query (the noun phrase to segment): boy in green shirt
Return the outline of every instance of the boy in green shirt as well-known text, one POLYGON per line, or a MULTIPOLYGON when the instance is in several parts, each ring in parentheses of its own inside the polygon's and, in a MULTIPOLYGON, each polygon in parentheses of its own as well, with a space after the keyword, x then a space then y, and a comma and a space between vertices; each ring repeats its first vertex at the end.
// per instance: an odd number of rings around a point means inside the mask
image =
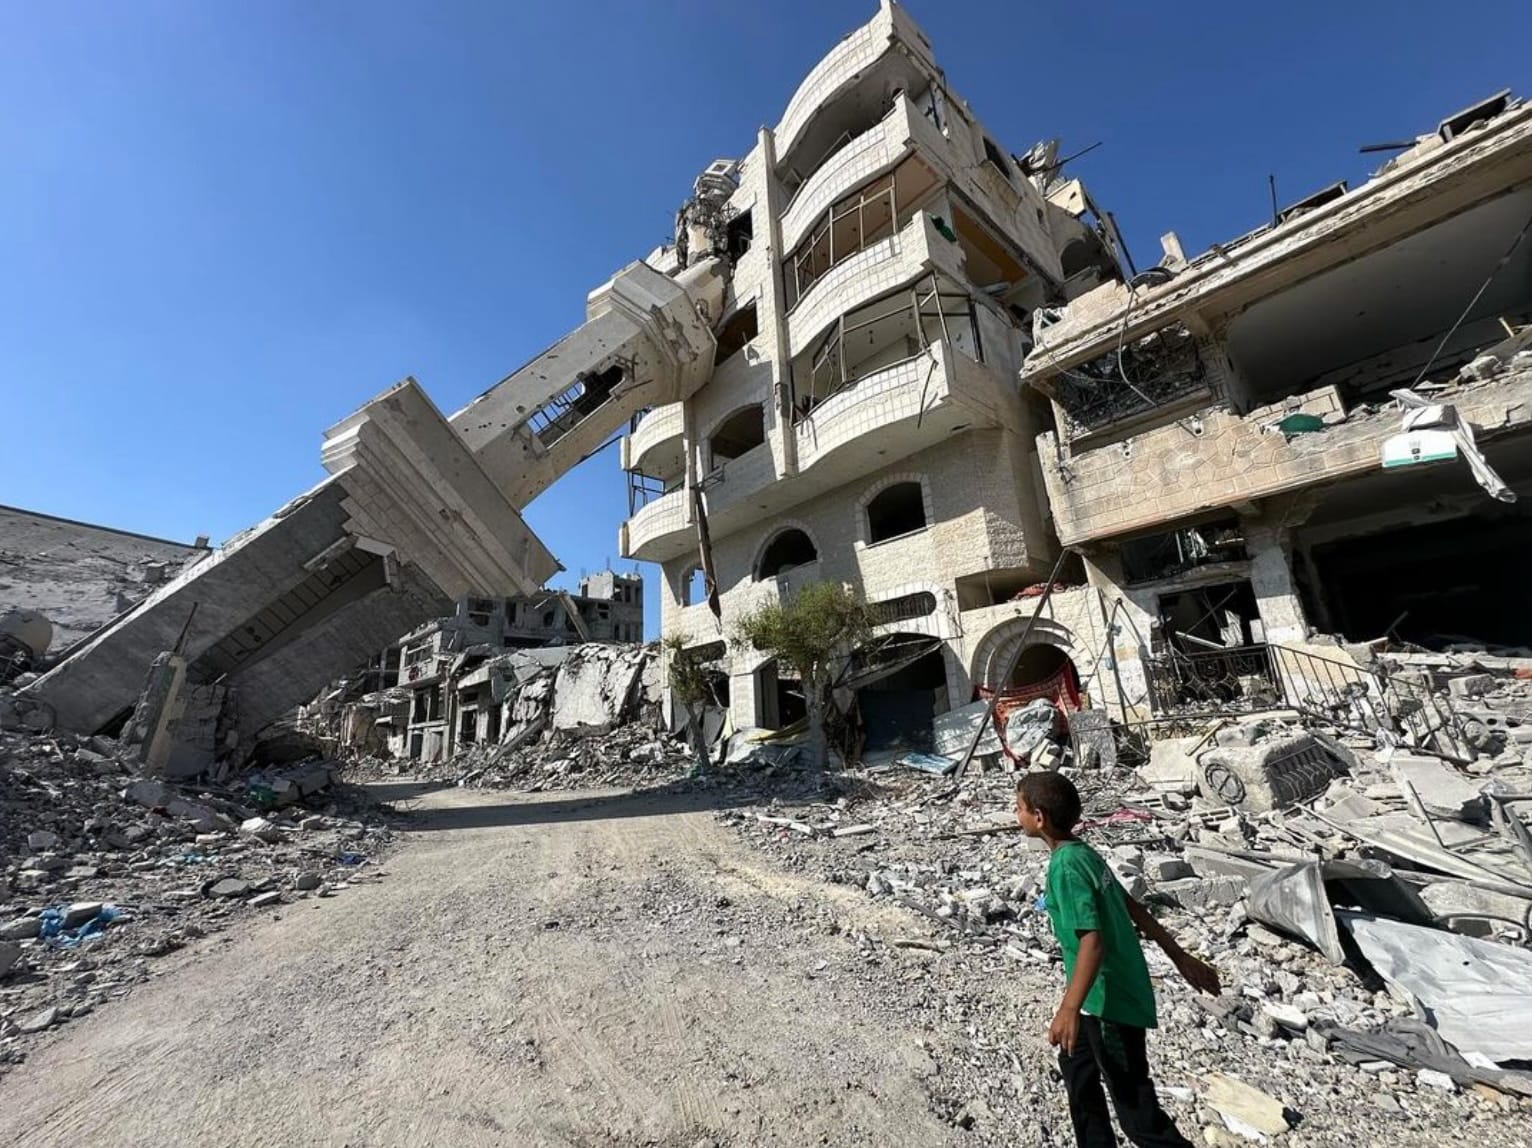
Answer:
POLYGON ((1059 1059, 1077 1143, 1084 1148, 1109 1148, 1116 1144, 1102 1084, 1110 1092, 1123 1133, 1140 1148, 1192 1148, 1158 1101, 1146 1061, 1146 1029, 1157 1026, 1155 1000, 1137 931, 1154 940, 1194 988, 1216 995, 1220 985, 1214 969, 1184 951, 1146 909, 1123 890, 1097 852, 1072 834, 1081 814, 1081 799, 1073 783, 1058 773, 1043 771, 1024 775, 1017 786, 1017 817, 1027 835, 1043 839, 1052 853, 1045 885, 1046 910, 1062 950, 1068 986, 1048 1032, 1050 1043, 1060 1048, 1059 1059))

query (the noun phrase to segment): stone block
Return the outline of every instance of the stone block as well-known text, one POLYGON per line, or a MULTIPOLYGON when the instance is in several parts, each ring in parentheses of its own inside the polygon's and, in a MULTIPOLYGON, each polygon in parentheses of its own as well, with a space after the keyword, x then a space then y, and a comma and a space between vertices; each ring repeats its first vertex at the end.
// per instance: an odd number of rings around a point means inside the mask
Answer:
POLYGON ((1248 887, 1243 879, 1231 876, 1209 878, 1192 877, 1164 883, 1156 887, 1155 894, 1183 909, 1205 909, 1210 907, 1230 905, 1242 900, 1248 887))
POLYGON ((41 921, 39 917, 32 916, 13 919, 0 927, 0 939, 9 940, 35 939, 40 933, 41 921))
POLYGON ((1340 770, 1340 764, 1311 734, 1301 732, 1285 736, 1269 737, 1250 747, 1216 746, 1201 755, 1198 765, 1199 789, 1204 797, 1253 812, 1264 812, 1285 807, 1323 792, 1340 770))
POLYGON ((1159 883, 1184 879, 1195 875, 1193 867, 1181 857, 1169 854, 1157 854, 1146 858, 1142 871, 1152 881, 1159 883))
POLYGON ((1493 675, 1480 673, 1453 678, 1447 682, 1449 693, 1456 698, 1477 698, 1496 689, 1496 680, 1493 675))
POLYGON ((1271 872, 1272 867, 1258 862, 1188 845, 1183 851, 1182 856, 1196 876, 1203 878, 1232 877, 1247 881, 1271 872))
POLYGON ((0 978, 6 976, 19 960, 21 951, 20 945, 14 941, 0 941, 0 978))
POLYGON ((1449 765, 1435 758, 1405 754, 1395 752, 1389 762, 1390 769, 1401 790, 1411 786, 1429 814, 1459 820, 1479 820, 1485 815, 1485 800, 1476 787, 1449 765))
POLYGON ((1192 737, 1160 739, 1151 744, 1149 763, 1138 771, 1146 783, 1158 789, 1189 792, 1194 788, 1197 774, 1197 765, 1190 752, 1201 739, 1192 737))

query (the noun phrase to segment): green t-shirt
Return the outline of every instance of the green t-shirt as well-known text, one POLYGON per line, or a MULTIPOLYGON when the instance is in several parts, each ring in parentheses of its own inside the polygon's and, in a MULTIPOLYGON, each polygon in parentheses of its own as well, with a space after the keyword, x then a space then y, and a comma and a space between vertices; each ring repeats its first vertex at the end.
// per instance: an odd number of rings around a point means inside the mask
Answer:
POLYGON ((1086 1014, 1125 1025, 1147 1028, 1157 1027, 1155 999, 1139 939, 1127 911, 1126 894, 1099 854, 1082 841, 1067 841, 1052 851, 1045 887, 1045 907, 1063 952, 1066 978, 1072 977, 1079 949, 1081 932, 1098 931, 1103 941, 1103 962, 1081 1010, 1086 1014))

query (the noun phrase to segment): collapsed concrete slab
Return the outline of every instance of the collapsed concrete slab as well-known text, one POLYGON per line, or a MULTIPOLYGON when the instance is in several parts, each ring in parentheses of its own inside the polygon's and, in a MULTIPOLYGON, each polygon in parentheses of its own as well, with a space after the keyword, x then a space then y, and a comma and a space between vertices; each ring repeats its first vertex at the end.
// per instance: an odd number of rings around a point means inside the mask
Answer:
MULTIPOLYGON (((718 260, 708 259, 670 277, 643 263, 631 264, 591 294, 582 326, 452 417, 443 416, 412 378, 399 383, 329 430, 321 457, 331 477, 175 578, 134 609, 111 622, 25 690, 26 698, 50 710, 56 725, 85 733, 121 727, 133 711, 155 658, 168 651, 185 662, 173 685, 216 685, 229 691, 228 735, 236 747, 250 746, 255 732, 313 695, 321 686, 468 594, 531 593, 561 567, 520 517, 520 508, 642 408, 682 399, 706 379, 715 353, 712 322, 720 312, 725 276, 718 260)), ((173 743, 179 735, 173 698, 163 698, 153 735, 173 743)))

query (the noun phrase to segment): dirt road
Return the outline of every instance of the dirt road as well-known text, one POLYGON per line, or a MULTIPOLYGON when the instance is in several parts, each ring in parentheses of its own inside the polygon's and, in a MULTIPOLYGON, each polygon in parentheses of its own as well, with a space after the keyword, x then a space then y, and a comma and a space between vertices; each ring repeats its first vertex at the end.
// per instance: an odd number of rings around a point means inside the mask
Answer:
POLYGON ((414 831, 379 883, 330 900, 300 903, 164 963, 165 974, 121 1003, 66 1027, 0 1083, 0 1144, 53 1145, 586 1145, 947 1144, 963 1135, 933 1111, 922 1035, 890 1016, 864 982, 835 974, 857 955, 845 932, 891 923, 861 894, 785 875, 740 845, 692 798, 545 795, 523 799, 462 789, 416 795, 403 786, 380 786, 384 799, 405 799, 417 810, 414 831))

